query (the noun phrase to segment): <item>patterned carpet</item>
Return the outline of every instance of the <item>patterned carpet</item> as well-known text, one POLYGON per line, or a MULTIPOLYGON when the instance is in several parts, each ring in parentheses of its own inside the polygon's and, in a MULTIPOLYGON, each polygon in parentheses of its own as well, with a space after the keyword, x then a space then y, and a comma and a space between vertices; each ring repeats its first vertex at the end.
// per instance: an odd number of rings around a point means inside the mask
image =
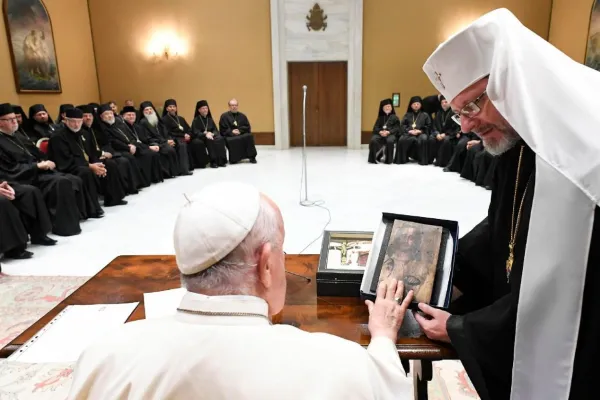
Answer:
POLYGON ((3 347, 11 341, 90 278, 87 277, 53 276, 13 276, 0 274, 0 347, 3 347))

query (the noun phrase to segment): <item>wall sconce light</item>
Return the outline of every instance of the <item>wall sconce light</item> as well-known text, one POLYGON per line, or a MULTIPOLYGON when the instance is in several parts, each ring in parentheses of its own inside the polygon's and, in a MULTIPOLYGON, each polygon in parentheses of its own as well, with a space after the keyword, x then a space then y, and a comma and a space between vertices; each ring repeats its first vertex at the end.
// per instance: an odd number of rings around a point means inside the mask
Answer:
POLYGON ((166 60, 176 59, 185 54, 186 47, 184 41, 172 32, 167 31, 165 32, 158 32, 153 34, 147 46, 147 54, 156 61, 163 59, 166 60))

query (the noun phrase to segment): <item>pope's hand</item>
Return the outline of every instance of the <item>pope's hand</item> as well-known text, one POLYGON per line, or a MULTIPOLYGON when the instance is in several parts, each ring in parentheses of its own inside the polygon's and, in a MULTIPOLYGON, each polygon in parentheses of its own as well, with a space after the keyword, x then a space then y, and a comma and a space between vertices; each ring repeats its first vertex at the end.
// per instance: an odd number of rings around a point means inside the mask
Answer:
POLYGON ((445 311, 437 309, 423 303, 419 303, 418 308, 424 313, 428 315, 431 319, 426 318, 415 312, 415 318, 428 338, 434 340, 446 342, 451 342, 447 332, 446 324, 451 314, 445 311))
POLYGON ((368 300, 365 302, 368 308, 369 316, 368 328, 373 338, 380 336, 387 337, 396 343, 398 332, 401 326, 407 309, 413 297, 412 289, 400 304, 399 300, 403 298, 404 286, 404 282, 391 279, 392 280, 380 282, 377 289, 376 299, 374 303, 368 300))

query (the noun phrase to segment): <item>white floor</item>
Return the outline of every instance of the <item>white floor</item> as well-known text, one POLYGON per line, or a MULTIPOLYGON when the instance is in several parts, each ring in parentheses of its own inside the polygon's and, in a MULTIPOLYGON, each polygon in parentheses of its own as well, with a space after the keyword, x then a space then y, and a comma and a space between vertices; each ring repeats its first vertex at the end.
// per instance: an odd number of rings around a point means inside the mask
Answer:
MULTIPOLYGON (((280 151, 269 148, 259 148, 258 164, 254 165, 245 163, 218 169, 196 170, 192 176, 175 178, 143 190, 140 194, 127 197, 129 205, 105 209, 106 215, 103 219, 86 221, 82 225, 83 233, 73 237, 54 237, 60 242, 54 247, 30 246, 29 250, 34 252, 34 258, 27 260, 2 260, 3 273, 18 275, 93 275, 118 255, 173 254, 172 229, 179 207, 185 203, 184 193, 191 193, 212 182, 229 179, 234 179, 252 183, 272 198, 281 208, 286 226, 286 239, 284 249, 287 253, 298 253, 321 234, 329 218, 326 210, 319 208, 307 208, 299 205, 302 155, 301 149, 280 151)), ((307 150, 308 168, 308 200, 323 200, 331 213, 331 221, 327 229, 369 231, 375 230, 382 212, 410 214, 458 220, 461 235, 465 234, 485 216, 491 193, 463 179, 454 173, 444 173, 441 168, 414 164, 400 165, 373 165, 366 163, 368 150, 348 150, 344 148, 311 148, 307 150)), ((310 254, 319 254, 321 243, 320 237, 303 252, 310 254)))

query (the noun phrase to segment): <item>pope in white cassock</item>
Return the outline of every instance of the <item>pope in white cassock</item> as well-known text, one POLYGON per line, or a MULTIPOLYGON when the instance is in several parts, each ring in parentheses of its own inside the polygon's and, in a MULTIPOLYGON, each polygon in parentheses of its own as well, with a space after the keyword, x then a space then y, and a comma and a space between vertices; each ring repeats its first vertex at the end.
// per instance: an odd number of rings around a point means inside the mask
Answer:
POLYGON ((426 334, 433 339, 448 341, 455 347, 481 399, 557 400, 598 398, 597 375, 600 356, 600 173, 600 119, 596 98, 600 88, 600 73, 572 60, 521 24, 508 10, 500 9, 485 15, 438 47, 425 63, 424 71, 460 117, 462 132, 476 132, 490 153, 499 156, 488 216, 459 242, 454 284, 462 294, 452 305, 452 314, 419 305, 431 318, 416 317, 426 334))
POLYGON ((233 183, 219 183, 208 187, 193 196, 181 211, 176 222, 174 237, 177 263, 186 292, 174 317, 132 322, 85 350, 76 364, 70 399, 219 399, 294 400, 412 399, 412 379, 407 377, 399 359, 396 347, 397 333, 413 293, 403 296, 403 284, 392 281, 380 285, 375 303, 367 301, 370 316, 368 325, 372 338, 367 350, 356 343, 328 334, 309 333, 287 325, 271 325, 270 317, 280 312, 284 305, 286 286, 283 246, 285 233, 281 213, 273 201, 249 185, 233 183))

